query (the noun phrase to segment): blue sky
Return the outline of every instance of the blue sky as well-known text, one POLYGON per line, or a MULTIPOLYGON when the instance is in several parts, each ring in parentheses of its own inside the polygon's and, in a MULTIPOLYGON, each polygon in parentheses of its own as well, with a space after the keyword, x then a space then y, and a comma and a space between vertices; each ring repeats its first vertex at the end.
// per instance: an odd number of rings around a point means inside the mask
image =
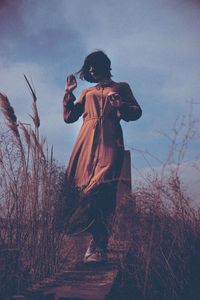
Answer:
MULTIPOLYGON (((188 114, 190 101, 197 102, 193 107, 194 113, 198 117, 200 110, 200 40, 199 36, 200 20, 200 1, 190 0, 104 0, 100 1, 78 0, 71 1, 67 0, 0 0, 0 91, 8 96, 20 121, 31 123, 27 114, 31 112, 32 101, 23 77, 23 73, 32 78, 38 97, 38 108, 41 120, 41 135, 46 136, 49 144, 53 144, 56 159, 63 165, 67 165, 68 160, 81 124, 81 119, 73 125, 66 125, 62 118, 62 101, 66 76, 80 69, 86 55, 96 49, 103 49, 111 59, 112 65, 113 80, 128 82, 135 96, 144 111, 141 119, 135 122, 121 122, 123 129, 126 148, 146 150, 162 161, 166 160, 169 148, 169 140, 160 133, 173 134, 172 130, 176 118, 188 114)), ((190 145, 185 160, 199 160, 199 142, 197 138, 190 145)), ((132 150, 132 162, 138 169, 147 167, 146 163, 139 152, 132 150)), ((78 97, 82 89, 88 86, 87 82, 78 81, 78 85, 75 95, 78 97)), ((151 159, 150 163, 154 166, 159 166, 159 161, 151 159)))

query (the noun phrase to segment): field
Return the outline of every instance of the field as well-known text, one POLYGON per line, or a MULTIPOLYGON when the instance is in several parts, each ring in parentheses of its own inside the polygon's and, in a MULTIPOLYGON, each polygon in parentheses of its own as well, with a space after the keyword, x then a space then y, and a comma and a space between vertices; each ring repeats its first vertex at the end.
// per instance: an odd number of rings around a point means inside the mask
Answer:
MULTIPOLYGON (((114 220, 113 231, 109 245, 109 251, 115 254, 120 271, 116 282, 110 294, 108 299, 167 299, 194 300, 200 298, 200 286, 198 281, 200 266, 200 216, 198 207, 194 207, 193 203, 180 179, 180 168, 190 141, 194 136, 198 136, 196 121, 189 116, 187 125, 180 122, 173 132, 168 156, 158 174, 151 165, 151 176, 147 175, 134 188, 133 192, 119 201, 114 220), (179 133, 183 126, 185 131, 182 140, 178 142, 179 133)), ((0 141, 0 178, 0 260, 2 269, 0 274, 1 284, 1 300, 13 293, 17 293, 36 282, 52 275, 68 265, 80 259, 81 247, 74 250, 72 240, 66 237, 64 233, 58 231, 55 220, 55 209, 59 202, 64 178, 64 171, 57 163, 53 156, 53 148, 49 148, 45 138, 41 139, 39 133, 40 121, 37 109, 37 99, 34 90, 30 87, 33 98, 33 113, 32 118, 33 126, 19 122, 8 98, 0 93, 0 104, 6 121, 1 126, 0 141)))

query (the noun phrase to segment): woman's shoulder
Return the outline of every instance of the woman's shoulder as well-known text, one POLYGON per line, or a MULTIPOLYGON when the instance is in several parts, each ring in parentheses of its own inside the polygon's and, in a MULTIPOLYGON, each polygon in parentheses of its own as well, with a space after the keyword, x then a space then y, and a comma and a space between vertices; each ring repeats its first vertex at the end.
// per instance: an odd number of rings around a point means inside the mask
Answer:
POLYGON ((118 90, 121 92, 126 93, 130 91, 130 87, 128 83, 126 82, 115 82, 115 86, 117 89, 118 90))
POLYGON ((93 86, 91 87, 85 88, 82 90, 82 94, 86 95, 87 93, 94 90, 96 88, 93 86))
POLYGON ((117 86, 126 88, 127 87, 128 89, 129 85, 127 82, 115 82, 115 83, 117 86))

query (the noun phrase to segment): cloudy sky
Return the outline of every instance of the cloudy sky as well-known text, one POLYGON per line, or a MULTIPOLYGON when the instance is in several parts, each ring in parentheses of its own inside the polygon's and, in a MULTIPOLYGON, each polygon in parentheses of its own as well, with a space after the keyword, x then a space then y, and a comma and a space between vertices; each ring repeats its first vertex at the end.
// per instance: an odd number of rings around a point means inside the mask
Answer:
MULTIPOLYGON (((200 40, 199 36, 200 20, 200 1, 196 0, 92 0, 42 0, 0 0, 0 91, 8 96, 15 110, 19 120, 27 123, 31 122, 27 114, 31 112, 32 99, 24 81, 23 74, 32 79, 38 96, 38 108, 41 120, 41 135, 46 136, 49 144, 53 144, 56 158, 61 165, 66 165, 82 121, 81 119, 74 124, 68 125, 63 122, 62 115, 62 101, 66 76, 80 69, 86 55, 96 49, 103 49, 111 59, 112 65, 113 81, 127 81, 143 110, 143 115, 141 119, 135 122, 121 122, 123 129, 126 148, 141 150, 137 151, 132 150, 132 163, 138 168, 144 168, 148 166, 140 151, 146 151, 152 154, 156 159, 147 155, 151 165, 157 166, 166 160, 170 146, 170 139, 164 135, 173 136, 173 129, 176 119, 183 116, 186 123, 190 107, 189 102, 194 101, 193 109, 194 115, 198 116, 200 112, 200 40)), ((196 137, 189 145, 185 160, 189 161, 199 159, 199 142, 196 137)), ((75 93, 77 98, 83 88, 88 86, 87 82, 78 81, 78 86, 75 93)), ((184 125, 179 136, 184 135, 184 125)), ((4 117, 0 114, 1 122, 4 117)))

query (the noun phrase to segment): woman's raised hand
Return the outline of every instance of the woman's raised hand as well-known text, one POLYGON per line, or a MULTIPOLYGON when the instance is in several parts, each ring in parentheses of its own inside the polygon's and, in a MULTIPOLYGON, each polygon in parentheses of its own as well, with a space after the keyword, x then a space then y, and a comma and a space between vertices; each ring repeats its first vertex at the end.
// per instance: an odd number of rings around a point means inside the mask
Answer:
POLYGON ((72 74, 68 76, 66 80, 65 91, 68 92, 72 92, 77 86, 77 84, 75 76, 72 74))
POLYGON ((108 95, 108 99, 113 107, 115 107, 119 108, 122 104, 122 99, 120 95, 118 93, 114 92, 110 92, 108 95))

